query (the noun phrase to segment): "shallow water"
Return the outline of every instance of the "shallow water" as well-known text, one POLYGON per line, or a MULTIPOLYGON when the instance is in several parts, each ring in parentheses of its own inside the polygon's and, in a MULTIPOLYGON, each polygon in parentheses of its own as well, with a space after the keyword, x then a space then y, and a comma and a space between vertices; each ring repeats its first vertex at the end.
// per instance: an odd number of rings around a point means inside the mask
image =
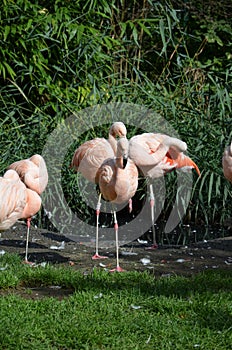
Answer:
MULTIPOLYGON (((181 224, 177 226, 174 230, 169 233, 165 233, 164 230, 165 222, 161 224, 155 224, 156 240, 162 245, 190 245, 199 242, 205 242, 209 240, 220 238, 228 237, 232 235, 232 231, 230 227, 226 227, 219 225, 203 225, 185 224, 181 224)), ((151 229, 145 233, 141 238, 151 240, 152 238, 152 231, 151 229)))

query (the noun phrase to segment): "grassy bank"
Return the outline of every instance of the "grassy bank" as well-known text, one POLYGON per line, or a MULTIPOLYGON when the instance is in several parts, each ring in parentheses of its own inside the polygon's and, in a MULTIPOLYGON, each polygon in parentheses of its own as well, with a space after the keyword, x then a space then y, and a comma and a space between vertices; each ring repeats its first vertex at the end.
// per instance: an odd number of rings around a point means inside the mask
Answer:
POLYGON ((103 349, 157 349, 161 350, 174 349, 186 349, 225 350, 229 348, 232 340, 231 331, 232 311, 231 292, 232 274, 227 272, 214 271, 202 273, 188 278, 177 276, 157 278, 148 273, 133 273, 112 274, 94 270, 92 274, 84 275, 69 268, 50 266, 31 268, 22 264, 18 256, 5 254, 0 261, 1 267, 8 267, 0 272, 0 308, 1 312, 0 339, 2 349, 103 349), (42 297, 34 300, 30 297, 32 288, 44 288, 54 286, 60 287, 60 298, 52 297, 42 297), (62 292, 67 287, 70 291, 70 296, 62 297, 62 292))

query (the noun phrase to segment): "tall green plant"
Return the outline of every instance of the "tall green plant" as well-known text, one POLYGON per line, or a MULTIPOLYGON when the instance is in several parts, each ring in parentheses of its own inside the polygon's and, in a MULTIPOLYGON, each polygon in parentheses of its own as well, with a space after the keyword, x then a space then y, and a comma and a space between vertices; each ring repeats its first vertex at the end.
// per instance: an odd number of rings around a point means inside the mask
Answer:
MULTIPOLYGON (((230 186, 223 178, 221 166, 221 158, 224 147, 231 141, 231 68, 229 62, 230 57, 231 27, 228 14, 221 5, 219 12, 213 6, 206 11, 200 0, 195 3, 187 2, 146 0, 142 2, 115 0, 109 1, 78 1, 66 2, 60 1, 3 0, 0 5, 0 81, 0 103, 1 111, 0 122, 1 134, 0 143, 2 151, 0 166, 1 174, 5 170, 8 164, 17 159, 24 158, 36 152, 41 152, 48 136, 62 121, 74 112, 96 104, 121 101, 139 104, 153 109, 168 121, 188 145, 189 154, 198 165, 202 172, 201 178, 197 179, 192 193, 191 220, 202 220, 207 223, 222 221, 231 213, 230 196, 230 186)), ((174 197, 174 190, 169 191, 167 202, 171 204, 174 197)), ((69 179, 68 170, 63 169, 64 185, 69 179)), ((227 0, 222 0, 226 8, 230 8, 227 0)), ((150 130, 155 132, 154 125, 150 124, 150 130)), ((73 197, 73 191, 69 189, 69 195, 73 197)), ((170 189, 174 180, 170 179, 170 189)))

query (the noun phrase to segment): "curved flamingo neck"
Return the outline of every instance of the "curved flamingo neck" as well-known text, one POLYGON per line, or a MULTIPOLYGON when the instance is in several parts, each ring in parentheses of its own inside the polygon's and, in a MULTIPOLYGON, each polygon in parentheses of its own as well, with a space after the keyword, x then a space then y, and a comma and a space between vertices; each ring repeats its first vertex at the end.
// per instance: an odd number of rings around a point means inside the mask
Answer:
POLYGON ((125 167, 124 161, 127 160, 128 157, 129 145, 128 139, 125 137, 121 137, 117 143, 117 147, 115 163, 117 168, 120 169, 124 169, 125 167))

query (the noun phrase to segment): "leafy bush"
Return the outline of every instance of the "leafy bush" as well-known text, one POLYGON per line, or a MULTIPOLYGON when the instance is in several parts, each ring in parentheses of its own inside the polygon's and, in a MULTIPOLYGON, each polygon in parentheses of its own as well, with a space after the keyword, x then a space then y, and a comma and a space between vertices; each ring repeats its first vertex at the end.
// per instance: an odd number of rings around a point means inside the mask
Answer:
MULTIPOLYGON (((0 168, 2 174, 10 163, 18 159, 27 157, 34 153, 41 153, 48 136, 56 127, 70 115, 87 107, 110 102, 122 102, 135 103, 152 109, 166 119, 187 143, 190 155, 198 165, 202 173, 201 179, 196 178, 188 213, 190 221, 210 223, 223 222, 231 213, 230 186, 222 175, 221 160, 223 149, 232 137, 231 128, 231 79, 232 75, 230 62, 231 24, 229 16, 230 2, 225 0, 210 7, 200 0, 193 3, 189 1, 159 1, 147 0, 140 2, 115 0, 109 1, 75 1, 3 0, 0 5, 1 20, 0 33, 0 77, 1 137, 0 142, 2 153, 0 168)), ((73 190, 69 184, 69 171, 66 167, 63 171, 63 183, 69 197, 73 197, 73 190)), ((170 207, 175 193, 170 190, 167 202, 170 207)), ((85 137, 90 138, 100 135, 93 130, 85 137)), ((106 126, 100 132, 106 137, 106 126)), ((175 180, 170 178, 170 189, 175 180)), ((71 156, 71 150, 67 160, 67 166, 71 156)), ((152 124, 149 129, 155 132, 152 124)), ((167 208, 164 216, 169 212, 167 208)))

